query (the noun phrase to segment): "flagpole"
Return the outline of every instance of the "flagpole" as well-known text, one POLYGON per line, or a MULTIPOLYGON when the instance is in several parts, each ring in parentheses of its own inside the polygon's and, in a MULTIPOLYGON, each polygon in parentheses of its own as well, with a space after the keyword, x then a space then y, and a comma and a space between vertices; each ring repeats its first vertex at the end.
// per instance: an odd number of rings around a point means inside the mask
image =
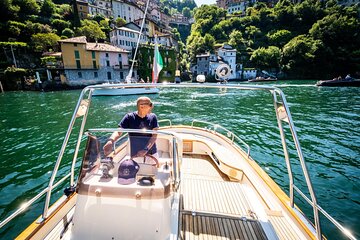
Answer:
MULTIPOLYGON (((146 16, 150 0, 147 0, 147 2, 143 18, 140 30, 137 41, 137 43, 134 54, 132 62, 131 67, 128 74, 125 79, 127 83, 131 83, 131 79, 134 65, 138 49, 139 44, 143 29, 146 18, 146 16)), ((146 34, 145 35, 146 37, 146 34)))

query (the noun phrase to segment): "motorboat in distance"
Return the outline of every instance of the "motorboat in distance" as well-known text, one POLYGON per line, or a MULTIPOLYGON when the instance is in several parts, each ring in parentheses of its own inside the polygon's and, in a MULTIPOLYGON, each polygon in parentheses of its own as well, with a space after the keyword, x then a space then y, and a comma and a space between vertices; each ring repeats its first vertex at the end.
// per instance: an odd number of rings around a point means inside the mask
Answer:
POLYGON ((257 78, 249 79, 248 82, 266 82, 277 81, 277 78, 267 77, 269 78, 259 77, 255 77, 257 78))
POLYGON ((321 86, 338 87, 360 87, 360 79, 355 79, 351 77, 343 79, 337 79, 327 80, 321 80, 316 83, 316 86, 321 86))

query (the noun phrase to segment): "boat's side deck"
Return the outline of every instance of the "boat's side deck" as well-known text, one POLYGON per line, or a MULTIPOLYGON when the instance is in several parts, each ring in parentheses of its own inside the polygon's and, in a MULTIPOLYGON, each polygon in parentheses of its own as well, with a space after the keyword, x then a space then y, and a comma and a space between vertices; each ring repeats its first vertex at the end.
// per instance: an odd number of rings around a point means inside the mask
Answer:
POLYGON ((180 222, 180 233, 181 239, 305 239, 307 238, 295 229, 293 224, 289 218, 285 217, 281 211, 267 208, 259 209, 259 204, 254 204, 259 201, 254 193, 255 190, 245 183, 230 181, 227 176, 219 172, 212 159, 208 156, 191 154, 188 154, 183 156, 182 169, 182 177, 180 191, 182 197, 181 201, 180 222), (261 217, 257 216, 256 212, 264 213, 261 217))
POLYGON ((209 157, 194 155, 188 155, 183 157, 181 188, 182 201, 180 221, 181 229, 181 239, 267 239, 264 231, 256 217, 247 197, 245 186, 237 182, 230 182, 228 178, 217 171, 209 157))

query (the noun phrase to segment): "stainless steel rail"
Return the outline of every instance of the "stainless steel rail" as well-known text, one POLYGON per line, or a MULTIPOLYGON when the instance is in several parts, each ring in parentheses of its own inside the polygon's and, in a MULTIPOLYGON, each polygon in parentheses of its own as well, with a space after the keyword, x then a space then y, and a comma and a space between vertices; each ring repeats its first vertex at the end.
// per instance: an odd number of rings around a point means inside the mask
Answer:
MULTIPOLYGON (((84 88, 81 93, 71 120, 51 176, 48 187, 22 206, 7 218, 0 223, 0 228, 10 221, 15 217, 25 210, 25 208, 40 198, 43 194, 47 193, 42 216, 44 221, 48 216, 48 211, 52 190, 70 176, 71 178, 70 184, 74 184, 74 169, 77 153, 74 155, 71 173, 67 175, 54 185, 55 179, 75 122, 78 117, 83 117, 77 144, 76 149, 79 147, 86 120, 89 104, 90 106, 92 92, 97 89, 153 87, 164 88, 196 88, 229 89, 270 91, 273 95, 273 100, 282 143, 289 176, 291 206, 294 207, 294 199, 293 190, 297 191, 313 208, 314 222, 317 238, 322 240, 322 235, 319 214, 319 210, 326 217, 344 234, 351 239, 355 239, 347 229, 343 227, 336 221, 317 204, 317 200, 302 152, 286 99, 282 91, 278 88, 272 86, 260 85, 230 85, 186 83, 178 84, 159 84, 123 84, 95 85, 84 88), (293 179, 290 160, 287 148, 284 129, 282 126, 282 121, 288 122, 291 134, 295 145, 302 169, 311 198, 307 198, 293 183, 293 179), (84 104, 86 94, 88 94, 88 105, 84 104), (85 108, 83 114, 80 107, 85 108)), ((233 135, 233 139, 238 136, 233 135)), ((247 153, 250 154, 250 148, 247 153)))
MULTIPOLYGON (((246 146, 247 148, 247 155, 249 158, 250 154, 250 146, 244 141, 239 137, 233 133, 233 132, 222 126, 218 124, 216 124, 201 120, 193 120, 191 124, 191 127, 194 127, 194 123, 201 123, 211 125, 213 128, 213 132, 215 133, 219 133, 215 130, 219 128, 227 132, 227 137, 232 139, 231 140, 232 144, 236 144, 237 145, 234 141, 236 139, 246 146)), ((239 146, 238 146, 238 147, 242 148, 239 146)))

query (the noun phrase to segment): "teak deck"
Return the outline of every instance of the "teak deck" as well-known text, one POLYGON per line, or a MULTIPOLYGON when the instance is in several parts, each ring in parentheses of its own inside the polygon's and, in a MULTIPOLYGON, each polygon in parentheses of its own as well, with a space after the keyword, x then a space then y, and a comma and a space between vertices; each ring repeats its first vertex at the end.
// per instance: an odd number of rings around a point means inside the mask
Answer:
POLYGON ((252 214, 252 210, 241 183, 231 182, 226 177, 219 173, 207 157, 196 155, 188 155, 183 157, 182 170, 182 177, 180 190, 182 198, 182 202, 180 218, 181 239, 267 239, 264 231, 259 223, 252 214))

